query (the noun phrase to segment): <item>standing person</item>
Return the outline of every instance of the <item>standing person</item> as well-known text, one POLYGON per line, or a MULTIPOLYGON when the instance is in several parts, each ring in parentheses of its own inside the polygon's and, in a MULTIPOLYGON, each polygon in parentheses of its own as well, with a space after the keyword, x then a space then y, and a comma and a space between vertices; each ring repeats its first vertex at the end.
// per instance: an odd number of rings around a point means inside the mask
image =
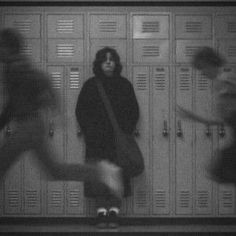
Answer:
MULTIPOLYGON (((112 125, 110 121, 105 107, 97 86, 97 80, 100 80, 110 102, 120 128, 127 134, 132 134, 136 126, 139 116, 139 109, 134 90, 131 83, 125 78, 121 76, 122 66, 120 62, 120 58, 115 49, 105 47, 97 52, 93 65, 93 70, 94 76, 88 79, 84 84, 78 98, 76 109, 76 117, 84 135, 86 147, 86 162, 97 162, 103 160, 114 162, 117 158, 115 148, 115 139, 112 125)), ((97 226, 101 228, 107 227, 114 228, 118 227, 118 217, 121 205, 121 200, 116 198, 109 190, 102 186, 96 186, 93 184, 85 184, 85 197, 93 197, 96 199, 97 213, 97 226)), ((123 171, 124 187, 124 198, 131 194, 130 180, 123 171)))
POLYGON ((224 58, 218 53, 213 49, 209 47, 204 47, 197 51, 193 58, 192 64, 194 68, 200 70, 209 79, 213 81, 213 89, 215 94, 216 102, 216 108, 218 117, 215 117, 212 119, 205 118, 184 109, 185 108, 179 107, 177 108, 179 113, 184 117, 200 122, 204 123, 207 125, 221 125, 224 123, 228 125, 231 128, 233 137, 230 146, 226 147, 222 150, 218 150, 218 155, 216 159, 210 166, 208 170, 211 177, 218 182, 236 183, 236 78, 235 74, 229 73, 223 73, 222 68, 226 62, 224 58))
POLYGON ((9 137, 6 137, 0 147, 0 158, 1 162, 0 169, 0 179, 4 176, 10 167, 19 159, 20 155, 27 151, 34 151, 48 177, 50 176, 55 180, 70 180, 91 182, 103 182, 115 195, 119 196, 122 192, 123 187, 121 183, 120 169, 114 165, 107 162, 101 162, 96 165, 66 164, 57 162, 55 154, 50 148, 47 142, 47 137, 48 133, 44 119, 44 114, 50 111, 56 115, 61 115, 57 112, 59 111, 58 96, 52 87, 47 75, 40 71, 36 70, 27 58, 21 54, 21 50, 24 39, 15 29, 4 29, 0 31, 0 61, 3 65, 4 70, 3 73, 2 84, 6 93, 6 101, 4 105, 3 110, 0 116, 0 131, 8 124, 13 127, 12 132, 9 137))

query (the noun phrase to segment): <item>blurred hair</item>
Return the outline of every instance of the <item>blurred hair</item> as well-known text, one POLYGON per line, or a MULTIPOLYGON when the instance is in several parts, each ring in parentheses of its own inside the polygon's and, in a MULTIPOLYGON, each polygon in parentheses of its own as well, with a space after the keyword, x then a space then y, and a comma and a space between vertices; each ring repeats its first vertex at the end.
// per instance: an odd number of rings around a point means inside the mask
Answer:
POLYGON ((22 47, 24 41, 23 37, 16 29, 10 28, 7 28, 0 30, 0 44, 1 44, 9 50, 12 54, 16 54, 20 53, 20 51, 22 47))
POLYGON ((193 67, 197 69, 201 69, 206 65, 210 65, 216 67, 221 67, 225 64, 225 60, 222 55, 221 55, 211 47, 202 47, 197 51, 193 57, 192 62, 193 67))
POLYGON ((101 69, 101 65, 105 60, 106 62, 106 57, 107 53, 110 53, 115 63, 115 67, 114 72, 115 75, 120 75, 120 74, 122 70, 122 66, 120 60, 120 58, 116 50, 112 48, 108 47, 104 47, 104 48, 97 51, 94 62, 93 63, 93 73, 97 76, 103 74, 102 67, 101 69))

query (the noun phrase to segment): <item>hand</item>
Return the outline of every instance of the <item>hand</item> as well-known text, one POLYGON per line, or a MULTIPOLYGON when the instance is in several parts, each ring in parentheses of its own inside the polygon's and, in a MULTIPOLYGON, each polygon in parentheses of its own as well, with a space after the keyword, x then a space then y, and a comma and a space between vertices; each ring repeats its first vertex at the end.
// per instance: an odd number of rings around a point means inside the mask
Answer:
POLYGON ((178 105, 176 105, 176 111, 182 118, 186 118, 191 119, 193 118, 193 114, 189 111, 178 105))
POLYGON ((99 161, 97 165, 98 172, 99 174, 100 182, 106 185, 113 193, 115 195, 121 199, 124 191, 122 176, 122 173, 121 168, 107 161, 99 161))

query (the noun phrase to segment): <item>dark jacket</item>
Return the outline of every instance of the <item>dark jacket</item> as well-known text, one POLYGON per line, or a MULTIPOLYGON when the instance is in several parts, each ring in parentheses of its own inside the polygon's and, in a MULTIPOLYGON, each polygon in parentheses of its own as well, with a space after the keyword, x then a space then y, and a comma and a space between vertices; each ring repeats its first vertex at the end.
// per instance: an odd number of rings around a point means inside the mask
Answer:
MULTIPOLYGON (((103 77, 99 78, 93 77, 85 82, 79 95, 76 108, 76 114, 77 120, 83 132, 86 145, 86 161, 96 161, 105 159, 112 162, 116 157, 114 138, 113 130, 112 126, 97 88, 96 82, 95 80, 99 79, 101 80, 108 97, 110 101, 114 112, 121 129, 126 133, 131 134, 135 129, 139 116, 139 109, 138 105, 132 84, 125 78, 119 76, 110 78, 103 77)), ((125 192, 124 196, 130 195, 130 180, 125 177, 125 192)), ((92 186, 89 187, 88 184, 85 184, 85 196, 93 196, 92 186)))
POLYGON ((0 130, 9 122, 13 119, 18 119, 23 120, 28 118, 36 114, 39 109, 47 107, 55 108, 58 107, 58 99, 56 94, 46 74, 33 68, 29 61, 23 57, 19 57, 6 64, 4 69, 3 80, 4 89, 6 92, 6 102, 3 108, 3 110, 0 116, 0 130))

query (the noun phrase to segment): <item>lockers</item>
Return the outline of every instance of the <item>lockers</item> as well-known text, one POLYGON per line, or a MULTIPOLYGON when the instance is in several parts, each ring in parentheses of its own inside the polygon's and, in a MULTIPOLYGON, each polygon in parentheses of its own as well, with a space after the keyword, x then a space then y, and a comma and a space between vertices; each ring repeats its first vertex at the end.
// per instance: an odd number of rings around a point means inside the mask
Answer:
MULTIPOLYGON (((196 9, 192 7, 189 11, 170 7, 163 10, 151 7, 145 12, 136 7, 103 9, 91 8, 63 8, 57 7, 25 10, 15 8, 2 10, 1 26, 14 27, 20 30, 26 38, 26 43, 23 48, 23 53, 30 57, 38 67, 48 72, 54 88, 61 96, 61 120, 47 113, 46 118, 48 126, 48 141, 58 160, 68 163, 84 163, 84 138, 74 114, 78 95, 83 84, 92 74, 92 65, 97 51, 106 46, 114 47, 120 56, 123 67, 123 73, 133 84, 140 108, 140 117, 134 136, 145 158, 145 172, 132 180, 133 196, 123 201, 122 216, 136 217, 206 217, 235 216, 235 187, 230 185, 220 185, 208 178, 207 166, 215 157, 216 150, 229 142, 230 132, 227 127, 210 127, 183 119, 177 112, 177 104, 205 116, 214 115, 214 96, 211 82, 203 75, 193 69, 190 63, 195 51, 202 46, 214 47, 226 57, 230 64, 225 70, 235 71, 235 60, 236 16, 228 9, 196 9), (63 122, 62 128, 57 124, 63 122)), ((83 183, 74 181, 66 182, 55 182, 42 178, 43 172, 32 160, 32 153, 27 153, 9 172, 3 182, 2 207, 0 211, 1 216, 35 216, 48 217, 63 216, 67 217, 74 216, 82 217, 93 216, 95 212, 95 202, 84 197, 83 183)), ((2 133, 2 138, 7 138, 13 128, 10 124, 2 133)))

